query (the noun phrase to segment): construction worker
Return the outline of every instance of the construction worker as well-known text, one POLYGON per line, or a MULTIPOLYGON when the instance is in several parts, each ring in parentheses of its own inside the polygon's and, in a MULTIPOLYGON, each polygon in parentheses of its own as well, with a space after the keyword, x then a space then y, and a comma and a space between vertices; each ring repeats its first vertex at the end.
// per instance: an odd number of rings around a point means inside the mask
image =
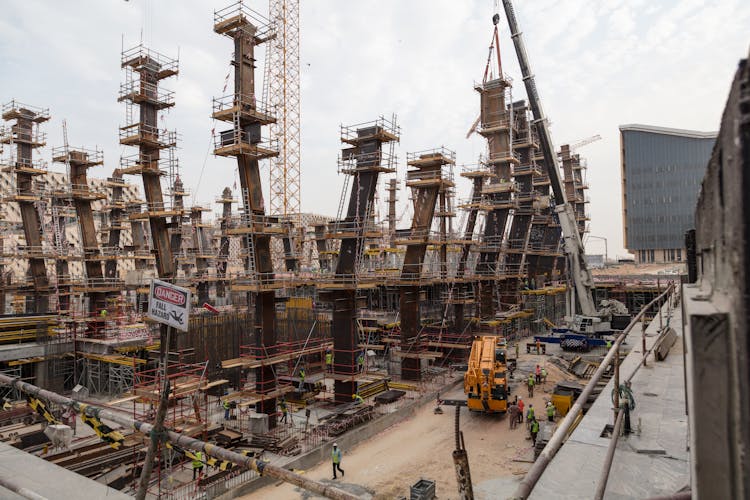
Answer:
POLYGON ((357 357, 357 362, 358 372, 360 372, 364 371, 365 358, 364 353, 365 352, 360 352, 357 357))
POLYGON ((333 445, 332 455, 333 475, 333 480, 337 479, 337 470, 341 472, 342 478, 345 474, 344 471, 340 466, 342 457, 341 450, 338 448, 336 442, 333 445))
POLYGON ((541 370, 540 365, 537 364, 535 370, 535 382, 536 384, 540 384, 541 382, 541 370))
POLYGON ((523 398, 518 398, 518 402, 517 403, 519 410, 517 417, 517 423, 522 425, 523 421, 524 409, 524 403, 522 399, 523 398))
POLYGON ((541 354, 541 343, 539 339, 536 339, 536 350, 538 355, 541 354))
POLYGON ((533 404, 530 404, 526 415, 527 429, 530 425, 531 421, 535 419, 535 411, 533 407, 533 404))
POLYGON ((537 418, 533 418, 531 423, 530 432, 533 445, 535 445, 538 432, 539 432, 539 422, 535 419, 537 418))
POLYGON ((530 398, 534 396, 534 391, 535 379, 533 373, 529 373, 528 382, 527 380, 528 390, 528 394, 530 398))
POLYGON ((286 403, 285 398, 282 397, 279 402, 279 408, 281 412, 282 416, 281 421, 285 424, 287 423, 288 413, 288 411, 286 403))
POLYGON ((224 420, 229 420, 230 416, 230 411, 231 405, 230 400, 226 399, 222 401, 222 406, 224 409, 224 420))
POLYGON ((352 396, 353 401, 354 399, 355 405, 360 405, 364 403, 364 399, 357 393, 356 393, 352 395, 352 396))
POLYGON ((606 350, 609 351, 611 349, 612 345, 612 344, 611 340, 606 340, 606 350))
POLYGON ((546 383, 547 373, 546 369, 547 368, 543 367, 541 369, 541 378, 542 384, 544 384, 546 383))
POLYGON ((106 320, 108 313, 107 309, 105 308, 103 308, 100 312, 100 316, 102 320, 106 320))
POLYGON ((518 418, 519 408, 518 404, 514 402, 508 407, 510 429, 512 430, 516 428, 518 423, 518 418))
POLYGON ((194 454, 194 457, 192 461, 193 476, 193 480, 195 480, 197 475, 201 474, 203 469, 202 452, 197 450, 194 454))
POLYGON ((298 389, 301 393, 304 387, 305 377, 305 370, 302 366, 299 370, 299 380, 300 378, 298 389))
POLYGON ((555 406, 551 403, 553 402, 548 402, 547 404, 546 411, 547 417, 549 422, 554 422, 555 410, 555 406))
POLYGON ((326 369, 328 373, 332 373, 333 371, 333 355, 332 353, 329 349, 326 353, 325 357, 326 369))

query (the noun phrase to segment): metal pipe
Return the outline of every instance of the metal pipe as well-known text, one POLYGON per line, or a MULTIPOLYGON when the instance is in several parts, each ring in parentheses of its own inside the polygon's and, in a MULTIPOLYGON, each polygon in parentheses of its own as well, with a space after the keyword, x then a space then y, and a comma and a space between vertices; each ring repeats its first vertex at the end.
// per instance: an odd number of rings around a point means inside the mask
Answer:
POLYGON ((619 349, 615 352, 614 365, 614 402, 615 420, 618 416, 620 404, 619 394, 620 380, 620 362, 619 349))
MULTIPOLYGON (((169 400, 169 391, 170 393, 168 373, 169 351, 172 327, 168 325, 161 325, 162 331, 166 329, 166 334, 161 336, 164 343, 161 347, 162 355, 160 370, 163 377, 163 385, 161 394, 154 423, 154 428, 158 431, 154 434, 160 434, 164 429, 163 423, 166 416, 169 400)), ((149 441, 147 450, 140 476, 136 493, 136 500, 144 500, 146 496, 151 477, 154 462, 153 458, 156 452, 157 446, 157 439, 153 436, 149 441)))
MULTIPOLYGON (((312 492, 336 500, 355 500, 360 497, 350 494, 339 489, 307 478, 280 467, 269 464, 176 432, 165 430, 163 436, 167 440, 181 447, 196 451, 200 451, 215 458, 228 461, 239 466, 256 471, 261 475, 267 475, 295 485, 312 492)), ((84 411, 89 415, 101 419, 106 419, 148 435, 154 428, 152 424, 138 421, 127 415, 91 405, 83 405, 77 401, 0 373, 0 384, 8 385, 36 397, 69 407, 78 413, 84 411)))
POLYGON ((615 422, 607 452, 598 483, 595 495, 595 500, 602 500, 605 492, 614 456, 622 425, 625 412, 622 408, 618 408, 617 415, 615 422))
POLYGON ((616 340, 600 365, 568 413, 558 427, 534 463, 520 483, 512 497, 523 499, 527 498, 554 456, 562 445, 582 409, 584 404, 592 393, 596 385, 612 361, 616 352, 622 343, 644 314, 655 302, 672 292, 674 285, 670 285, 662 294, 644 307, 631 321, 622 333, 616 340))
POLYGON ((48 500, 47 497, 40 495, 33 491, 29 489, 19 485, 12 481, 12 479, 5 477, 0 477, 0 486, 9 490, 21 496, 30 500, 48 500))

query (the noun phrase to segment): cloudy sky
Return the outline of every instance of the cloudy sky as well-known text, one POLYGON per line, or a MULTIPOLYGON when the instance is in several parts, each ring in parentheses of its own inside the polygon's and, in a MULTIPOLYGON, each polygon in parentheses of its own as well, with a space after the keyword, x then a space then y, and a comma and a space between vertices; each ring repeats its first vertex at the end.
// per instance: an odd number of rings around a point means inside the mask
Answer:
MULTIPOLYGON (((591 203, 591 234, 608 238, 610 256, 623 255, 618 124, 637 123, 701 130, 716 130, 737 61, 749 53, 750 2, 743 0, 516 0, 516 9, 541 94, 557 144, 600 134, 604 139, 579 150, 588 159, 591 203)), ((481 138, 464 139, 478 112, 478 97, 471 84, 482 77, 491 30, 494 0, 300 0, 302 89, 302 210, 335 216, 343 180, 336 172, 339 124, 357 123, 396 113, 402 128, 398 177, 403 178, 405 153, 443 145, 457 151, 458 163, 472 163, 485 146, 481 138)), ((54 119, 45 125, 51 146, 62 145, 61 119, 67 119, 70 144, 103 147, 106 163, 91 175, 107 176, 126 149, 117 144, 117 127, 124 123, 124 105, 115 102, 123 74, 119 66, 121 48, 137 44, 141 38, 153 49, 180 58, 180 78, 167 80, 163 86, 176 91, 177 106, 167 113, 163 124, 182 133, 179 155, 186 186, 193 191, 195 202, 209 203, 236 179, 232 160, 209 155, 211 97, 221 95, 232 51, 231 41, 212 33, 212 12, 228 4, 222 0, 4 0, 0 28, 0 100, 12 99, 49 108, 54 119)), ((514 97, 523 97, 523 89, 504 17, 500 25, 504 71, 517 79, 514 97)), ((602 241, 590 240, 590 253, 603 253, 602 241)), ((261 13, 267 10, 266 2, 246 2, 261 13)), ((459 192, 468 192, 469 181, 460 179, 459 192)))

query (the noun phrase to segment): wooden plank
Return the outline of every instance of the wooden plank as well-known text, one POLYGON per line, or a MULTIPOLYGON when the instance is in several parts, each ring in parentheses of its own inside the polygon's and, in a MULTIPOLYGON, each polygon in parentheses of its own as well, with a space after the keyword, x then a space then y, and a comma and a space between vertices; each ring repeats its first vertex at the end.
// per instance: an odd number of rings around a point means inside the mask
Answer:
POLYGON ((395 357, 415 359, 434 359, 442 357, 444 353, 425 352, 415 353, 399 351, 392 351, 392 353, 395 357))
POLYGON ((305 355, 320 353, 332 347, 333 343, 327 343, 323 345, 282 354, 262 359, 238 358, 222 361, 222 368, 233 368, 237 367, 250 368, 254 368, 282 363, 286 361, 292 360, 305 355))

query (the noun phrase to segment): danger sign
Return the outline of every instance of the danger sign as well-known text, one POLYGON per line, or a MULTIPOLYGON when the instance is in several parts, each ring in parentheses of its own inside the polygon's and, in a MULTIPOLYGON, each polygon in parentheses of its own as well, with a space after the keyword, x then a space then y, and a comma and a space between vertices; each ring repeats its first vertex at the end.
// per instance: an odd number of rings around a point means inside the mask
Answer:
POLYGON ((171 326, 182 331, 187 331, 190 310, 191 294, 189 289, 179 287, 159 280, 153 279, 151 285, 149 299, 148 316, 155 321, 171 326))

